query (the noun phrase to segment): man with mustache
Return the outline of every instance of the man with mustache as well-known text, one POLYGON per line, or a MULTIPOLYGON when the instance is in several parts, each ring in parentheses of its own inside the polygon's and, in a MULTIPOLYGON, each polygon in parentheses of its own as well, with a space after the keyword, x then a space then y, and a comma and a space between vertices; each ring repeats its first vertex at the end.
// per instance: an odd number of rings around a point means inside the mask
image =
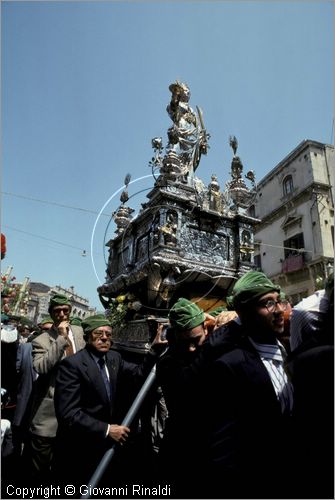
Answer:
POLYGON ((57 424, 54 406, 54 391, 56 375, 60 361, 64 358, 72 355, 85 346, 82 327, 70 325, 69 318, 72 307, 71 303, 67 296, 60 294, 54 294, 50 300, 48 311, 54 325, 33 339, 32 346, 33 367, 39 376, 34 383, 32 403, 29 444, 23 454, 28 454, 27 459, 31 466, 28 470, 28 475, 33 479, 47 481, 49 477, 53 458, 57 424))

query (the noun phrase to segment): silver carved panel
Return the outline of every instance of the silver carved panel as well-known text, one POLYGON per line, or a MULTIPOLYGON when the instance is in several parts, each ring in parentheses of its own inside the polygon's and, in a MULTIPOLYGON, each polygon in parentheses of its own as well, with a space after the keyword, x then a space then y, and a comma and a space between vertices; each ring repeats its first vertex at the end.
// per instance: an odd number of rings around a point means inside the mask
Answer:
POLYGON ((221 235, 216 233, 212 233, 195 229, 185 226, 184 225, 181 229, 180 247, 184 253, 184 258, 203 262, 205 259, 208 264, 223 265, 228 261, 230 256, 229 247, 229 238, 225 235, 221 235))

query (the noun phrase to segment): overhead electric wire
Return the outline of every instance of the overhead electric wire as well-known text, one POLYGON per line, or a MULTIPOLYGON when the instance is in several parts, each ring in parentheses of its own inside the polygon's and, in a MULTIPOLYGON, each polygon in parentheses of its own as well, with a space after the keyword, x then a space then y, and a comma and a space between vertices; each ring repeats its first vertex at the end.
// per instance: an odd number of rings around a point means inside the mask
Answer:
POLYGON ((87 251, 83 248, 77 247, 69 244, 38 235, 22 230, 15 228, 12 227, 7 225, 3 225, 3 227, 5 227, 11 230, 21 233, 38 238, 65 246, 71 248, 78 250, 82 251, 80 252, 87 251))
MULTIPOLYGON (((79 207, 76 207, 63 204, 46 200, 43 200, 26 196, 8 192, 2 190, 2 194, 28 200, 46 204, 56 206, 63 208, 67 208, 69 209, 81 211, 97 215, 99 214, 99 212, 79 207)), ((100 214, 106 216, 110 217, 112 215, 105 213, 100 214)))
MULTIPOLYGON (((99 214, 99 212, 79 207, 76 207, 45 200, 30 197, 13 193, 2 191, 1 193, 6 195, 24 199, 28 200, 60 207, 65 208, 81 211, 93 214, 99 214)), ((292 250, 304 252, 313 253, 311 250, 302 249, 298 249, 282 246, 277 245, 273 245, 262 242, 257 244, 286 250, 292 250)), ((110 218, 105 231, 103 245, 105 248, 106 235, 111 222, 113 218, 113 214, 102 213, 100 214, 110 218)), ((39 238, 48 240, 47 238, 20 230, 7 226, 7 227, 16 231, 28 234, 39 238)), ((83 249, 50 239, 49 240, 62 245, 71 247, 83 251, 83 249)), ((129 199, 140 193, 148 190, 148 188, 144 188, 130 196, 129 199)), ((107 264, 106 259, 104 252, 103 251, 105 263, 107 264)))
POLYGON ((314 253, 310 250, 307 250, 303 248, 301 249, 294 248, 292 247, 288 247, 276 245, 269 244, 261 242, 257 243, 254 244, 256 245, 262 245, 277 248, 287 250, 292 250, 298 252, 303 252, 314 253))
MULTIPOLYGON (((6 195, 37 202, 69 209, 81 211, 97 215, 100 213, 98 212, 87 209, 67 205, 45 200, 30 197, 13 193, 2 191, 1 193, 6 195)), ((73 246, 66 243, 55 240, 38 235, 12 227, 7 225, 3 225, 3 227, 7 227, 8 229, 35 237, 71 248, 85 252, 85 256, 87 253, 85 249, 73 246)), ((109 221, 104 235, 104 245, 105 247, 106 234, 110 224, 113 219, 113 214, 102 213, 99 215, 103 215, 109 217, 109 221)), ((151 188, 145 188, 130 196, 129 199, 142 192, 146 191, 151 188)), ((105 255, 103 250, 103 254, 106 265, 107 264, 105 255)))

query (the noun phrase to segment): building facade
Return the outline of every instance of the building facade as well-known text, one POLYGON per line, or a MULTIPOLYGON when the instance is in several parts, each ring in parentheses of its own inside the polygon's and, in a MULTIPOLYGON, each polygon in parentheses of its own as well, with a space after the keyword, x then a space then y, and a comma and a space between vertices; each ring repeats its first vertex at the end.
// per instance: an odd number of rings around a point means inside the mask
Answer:
POLYGON ((294 304, 323 286, 323 281, 332 270, 334 262, 334 185, 335 155, 333 146, 310 140, 304 140, 286 157, 260 181, 257 187, 257 196, 254 205, 250 207, 249 213, 262 221, 255 226, 255 265, 282 287, 294 304))
POLYGON ((87 298, 82 297, 75 292, 74 287, 66 288, 59 286, 51 287, 42 283, 31 282, 29 288, 29 295, 28 312, 27 316, 36 324, 40 322, 44 318, 49 315, 48 310, 50 298, 55 292, 66 296, 70 299, 72 306, 71 316, 80 318, 81 320, 96 313, 96 309, 89 306, 89 302, 87 298))

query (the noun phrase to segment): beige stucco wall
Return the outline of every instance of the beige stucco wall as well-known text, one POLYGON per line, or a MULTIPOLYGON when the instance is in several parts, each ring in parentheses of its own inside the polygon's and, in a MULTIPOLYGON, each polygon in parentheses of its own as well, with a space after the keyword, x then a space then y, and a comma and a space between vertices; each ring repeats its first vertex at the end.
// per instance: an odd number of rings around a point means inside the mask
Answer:
MULTIPOLYGON (((334 224, 333 215, 333 196, 321 186, 334 185, 335 157, 334 148, 310 141, 301 145, 301 150, 286 162, 284 161, 258 184, 260 196, 255 204, 255 215, 263 221, 255 232, 255 240, 261 242, 259 249, 254 253, 261 255, 261 266, 264 272, 272 277, 280 274, 284 257, 283 242, 289 238, 303 232, 304 238, 305 257, 307 263, 323 257, 334 258, 334 250, 331 233, 331 228, 334 224), (292 195, 284 196, 283 189, 283 181, 287 175, 292 175, 294 190, 292 195), (298 218, 298 222, 288 226, 284 230, 282 226, 289 216, 298 218), (266 218, 272 213, 271 221, 266 218), (310 189, 312 185, 315 192, 310 189), (296 198, 300 193, 300 197, 296 198)), ((306 283, 300 283, 298 288, 306 289, 307 284, 309 289, 314 288, 306 283)))

